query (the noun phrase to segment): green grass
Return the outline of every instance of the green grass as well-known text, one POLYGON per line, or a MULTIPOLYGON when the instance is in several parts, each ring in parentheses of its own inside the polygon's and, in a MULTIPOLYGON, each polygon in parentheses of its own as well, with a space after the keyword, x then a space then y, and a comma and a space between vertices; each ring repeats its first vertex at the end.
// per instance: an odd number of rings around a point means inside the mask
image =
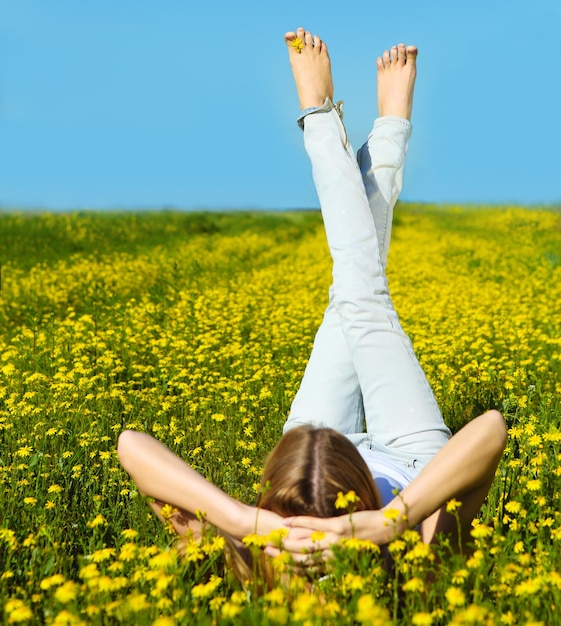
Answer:
POLYGON ((510 429, 509 443, 481 517, 480 538, 474 538, 475 557, 451 556, 445 548, 421 555, 414 536, 393 546, 397 567, 390 575, 368 550, 341 549, 330 577, 308 594, 297 576, 280 596, 249 597, 226 572, 221 548, 209 536, 189 562, 176 556, 168 530, 157 523, 119 465, 114 451, 119 432, 127 427, 151 432, 231 495, 252 503, 264 458, 279 437, 325 307, 330 279, 330 263, 319 213, 98 213, 0 216, 0 603, 7 623, 155 623, 281 623, 425 623, 552 624, 557 618, 561 585, 560 453, 561 427, 561 218, 556 211, 508 208, 470 209, 403 205, 397 210, 389 266, 390 288, 398 310, 449 424, 454 430, 491 405, 503 411, 510 429))

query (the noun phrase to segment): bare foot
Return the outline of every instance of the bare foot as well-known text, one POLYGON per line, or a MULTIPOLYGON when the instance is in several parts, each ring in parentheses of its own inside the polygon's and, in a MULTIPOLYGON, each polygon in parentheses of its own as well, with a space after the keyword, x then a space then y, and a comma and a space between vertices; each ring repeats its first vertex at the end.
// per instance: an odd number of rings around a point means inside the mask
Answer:
POLYGON ((401 117, 410 120, 411 116, 413 100, 413 94, 416 75, 416 60, 418 52, 416 46, 406 46, 402 42, 397 46, 393 46, 390 53, 387 49, 382 56, 377 58, 378 78, 378 107, 380 117, 389 115, 401 117))
POLYGON ((289 57, 297 89, 301 109, 322 105, 327 97, 333 99, 334 88, 332 80, 330 60, 326 44, 317 36, 312 36, 310 32, 298 27, 296 33, 291 32, 285 33, 285 41, 288 45, 289 57))

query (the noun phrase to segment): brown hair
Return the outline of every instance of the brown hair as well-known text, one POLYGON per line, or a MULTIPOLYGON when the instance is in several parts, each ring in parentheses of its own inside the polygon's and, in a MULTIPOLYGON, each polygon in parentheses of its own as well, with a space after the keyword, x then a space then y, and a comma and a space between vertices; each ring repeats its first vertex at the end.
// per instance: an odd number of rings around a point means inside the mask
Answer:
MULTIPOLYGON (((310 515, 323 518, 342 515, 349 512, 345 509, 339 509, 334 506, 339 493, 346 494, 353 490, 360 500, 353 502, 353 511, 380 509, 381 501, 379 493, 366 463, 356 448, 345 436, 331 428, 317 428, 310 425, 304 425, 290 430, 284 435, 266 459, 257 506, 272 511, 284 517, 295 515, 310 515)), ((260 580, 254 580, 256 591, 261 593, 278 585, 283 578, 263 552, 252 555, 257 557, 257 564, 247 550, 240 552, 230 542, 226 560, 237 578, 243 583, 247 583, 256 572, 255 565, 260 575, 260 580)))
POLYGON ((360 499, 355 505, 355 510, 368 510, 381 508, 380 496, 367 465, 355 446, 342 434, 330 428, 316 428, 307 424, 288 431, 274 448, 267 458, 261 482, 261 491, 256 505, 273 511, 282 516, 301 515, 310 515, 323 518, 341 515, 348 512, 344 509, 336 509, 335 502, 339 492, 346 493, 353 490, 360 499))

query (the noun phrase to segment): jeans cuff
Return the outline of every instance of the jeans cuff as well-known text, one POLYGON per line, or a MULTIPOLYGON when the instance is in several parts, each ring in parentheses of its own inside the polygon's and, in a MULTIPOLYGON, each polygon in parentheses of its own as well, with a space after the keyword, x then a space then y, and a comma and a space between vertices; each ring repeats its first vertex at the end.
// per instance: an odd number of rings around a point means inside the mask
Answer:
POLYGON ((304 120, 307 115, 313 114, 319 112, 328 112, 335 108, 342 122, 343 119, 343 101, 339 101, 334 104, 330 98, 326 98, 322 106, 320 107, 309 107, 303 110, 297 120, 298 125, 303 131, 304 127, 304 120))

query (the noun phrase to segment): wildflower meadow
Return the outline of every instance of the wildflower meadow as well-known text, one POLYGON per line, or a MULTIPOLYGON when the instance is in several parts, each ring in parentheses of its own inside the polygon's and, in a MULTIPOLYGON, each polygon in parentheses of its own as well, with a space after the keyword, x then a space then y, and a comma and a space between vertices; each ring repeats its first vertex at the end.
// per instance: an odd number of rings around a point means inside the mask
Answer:
MULTIPOLYGON (((150 432, 233 497, 254 502, 265 457, 281 435, 283 422, 305 367, 326 302, 330 278, 330 260, 319 213, 152 213, 0 214, 0 614, 6 624, 108 624, 169 626, 183 624, 361 624, 365 625, 414 624, 553 625, 561 622, 561 213, 556 209, 398 206, 387 274, 394 302, 452 431, 491 407, 503 411, 509 430, 508 444, 489 496, 472 530, 472 549, 463 554, 452 554, 445 541, 438 547, 423 546, 416 531, 408 531, 388 545, 395 566, 389 571, 377 545, 351 539, 337 547, 327 575, 311 581, 281 554, 275 568, 284 575, 276 588, 262 589, 258 577, 243 585, 228 572, 225 539, 208 527, 201 539, 186 538, 181 549, 167 527, 157 521, 117 460, 116 440, 126 428, 150 432)), ((246 542, 258 550, 263 538, 249 537, 246 542)))

